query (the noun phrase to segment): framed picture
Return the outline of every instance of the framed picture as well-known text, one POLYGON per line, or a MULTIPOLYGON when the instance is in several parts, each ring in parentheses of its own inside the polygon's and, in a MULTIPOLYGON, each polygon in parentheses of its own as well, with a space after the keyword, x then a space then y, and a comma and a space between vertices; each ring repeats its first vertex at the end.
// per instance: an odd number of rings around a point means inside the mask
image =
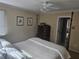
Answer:
POLYGON ((32 17, 28 17, 27 20, 27 24, 28 26, 32 26, 33 22, 33 18, 32 17))
POLYGON ((17 16, 16 23, 17 26, 24 26, 24 17, 22 16, 17 16))

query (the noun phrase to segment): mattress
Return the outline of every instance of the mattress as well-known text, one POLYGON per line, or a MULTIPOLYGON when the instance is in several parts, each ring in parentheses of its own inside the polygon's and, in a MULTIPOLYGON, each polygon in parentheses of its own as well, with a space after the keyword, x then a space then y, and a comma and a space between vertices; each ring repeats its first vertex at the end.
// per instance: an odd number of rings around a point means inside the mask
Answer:
POLYGON ((31 55, 33 57, 30 59, 69 59, 70 57, 70 56, 67 50, 63 47, 53 43, 43 40, 39 38, 32 38, 28 39, 28 40, 16 43, 13 44, 15 45, 19 48, 23 50, 27 53, 31 55))

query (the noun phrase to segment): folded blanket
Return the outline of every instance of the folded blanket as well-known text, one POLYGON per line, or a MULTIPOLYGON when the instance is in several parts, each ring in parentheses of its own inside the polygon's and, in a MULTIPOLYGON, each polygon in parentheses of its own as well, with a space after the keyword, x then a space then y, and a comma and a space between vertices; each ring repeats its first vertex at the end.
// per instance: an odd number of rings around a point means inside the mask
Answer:
POLYGON ((5 59, 3 55, 0 53, 0 59, 5 59))
POLYGON ((0 49, 0 59, 5 59, 6 54, 4 50, 2 49, 0 49))
POLYGON ((26 55, 24 55, 22 51, 18 48, 17 48, 9 42, 3 39, 0 39, 0 52, 1 56, 0 59, 22 59, 26 59, 26 55), (3 57, 4 58, 2 58, 2 57, 3 57))
POLYGON ((20 52, 18 50, 14 48, 5 48, 7 53, 7 59, 26 59, 26 56, 25 56, 20 52))

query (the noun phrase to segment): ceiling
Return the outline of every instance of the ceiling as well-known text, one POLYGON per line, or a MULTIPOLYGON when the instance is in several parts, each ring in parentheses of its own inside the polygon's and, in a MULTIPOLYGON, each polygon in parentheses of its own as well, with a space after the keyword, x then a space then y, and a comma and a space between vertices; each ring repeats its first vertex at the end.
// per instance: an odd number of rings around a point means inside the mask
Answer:
POLYGON ((18 7, 23 9, 32 11, 36 12, 40 12, 40 8, 42 7, 42 3, 45 1, 51 1, 54 5, 55 6, 59 8, 59 9, 56 10, 64 10, 75 9, 79 9, 79 0, 0 0, 0 3, 8 4, 9 5, 18 7))

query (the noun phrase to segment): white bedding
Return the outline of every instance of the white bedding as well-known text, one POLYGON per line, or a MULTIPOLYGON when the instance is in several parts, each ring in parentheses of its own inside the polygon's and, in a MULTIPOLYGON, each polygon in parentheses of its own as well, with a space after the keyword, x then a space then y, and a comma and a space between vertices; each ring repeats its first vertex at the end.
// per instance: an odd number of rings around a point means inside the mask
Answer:
POLYGON ((70 56, 66 49, 63 47, 53 43, 47 42, 49 41, 42 40, 39 38, 31 38, 25 41, 20 42, 13 44, 15 45, 21 49, 23 49, 24 50, 32 56, 32 59, 69 59, 70 57, 70 56))
POLYGON ((9 42, 4 39, 0 39, 0 59, 27 59, 27 56, 22 52, 25 50, 20 51, 22 50, 18 49, 9 42))

